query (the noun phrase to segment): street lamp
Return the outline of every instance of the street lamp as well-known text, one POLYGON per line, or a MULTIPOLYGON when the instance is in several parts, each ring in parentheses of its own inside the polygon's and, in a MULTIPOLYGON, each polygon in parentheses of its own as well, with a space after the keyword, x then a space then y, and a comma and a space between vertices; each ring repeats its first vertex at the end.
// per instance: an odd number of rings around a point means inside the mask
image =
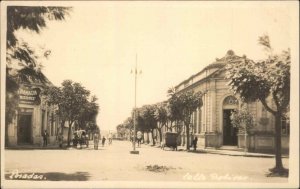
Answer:
MULTIPOLYGON (((136 98, 137 94, 136 96, 137 92, 137 73, 138 75, 137 66, 137 53, 136 55, 136 61, 134 73, 135 77, 135 95, 134 100, 135 98, 134 103, 135 103, 134 106, 134 116, 133 123, 134 127, 133 142, 133 151, 130 151, 131 154, 139 154, 139 151, 136 150, 136 98)), ((140 72, 141 74, 141 71, 140 72)))

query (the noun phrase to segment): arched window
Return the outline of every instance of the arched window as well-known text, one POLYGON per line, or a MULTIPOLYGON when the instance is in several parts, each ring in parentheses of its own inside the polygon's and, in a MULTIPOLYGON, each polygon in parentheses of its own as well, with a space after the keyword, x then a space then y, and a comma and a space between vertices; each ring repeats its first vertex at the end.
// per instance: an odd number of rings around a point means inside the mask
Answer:
POLYGON ((233 96, 229 96, 225 98, 223 102, 223 105, 238 105, 238 100, 233 96))

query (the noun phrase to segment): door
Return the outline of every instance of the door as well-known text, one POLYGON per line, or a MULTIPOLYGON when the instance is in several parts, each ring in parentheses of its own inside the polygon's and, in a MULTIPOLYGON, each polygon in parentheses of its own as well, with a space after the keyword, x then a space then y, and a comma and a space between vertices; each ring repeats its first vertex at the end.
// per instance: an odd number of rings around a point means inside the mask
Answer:
POLYGON ((223 145, 233 145, 233 146, 237 145, 237 128, 233 127, 231 123, 230 116, 233 109, 226 109, 224 110, 223 111, 223 145))
POLYGON ((18 144, 31 144, 32 141, 31 140, 32 121, 32 115, 30 114, 22 114, 19 116, 18 127, 18 144))

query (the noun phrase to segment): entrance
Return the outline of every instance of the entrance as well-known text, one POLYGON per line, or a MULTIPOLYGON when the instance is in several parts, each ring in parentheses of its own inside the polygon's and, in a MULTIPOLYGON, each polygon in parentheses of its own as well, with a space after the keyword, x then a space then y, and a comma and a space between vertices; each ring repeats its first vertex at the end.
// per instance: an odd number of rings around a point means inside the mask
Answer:
POLYGON ((18 126, 18 130, 17 134, 18 140, 18 144, 31 144, 32 142, 31 138, 32 122, 32 114, 21 114, 19 115, 18 126))
POLYGON ((237 131, 238 129, 232 126, 230 116, 233 109, 224 109, 223 112, 223 145, 231 145, 236 146, 237 144, 237 131))

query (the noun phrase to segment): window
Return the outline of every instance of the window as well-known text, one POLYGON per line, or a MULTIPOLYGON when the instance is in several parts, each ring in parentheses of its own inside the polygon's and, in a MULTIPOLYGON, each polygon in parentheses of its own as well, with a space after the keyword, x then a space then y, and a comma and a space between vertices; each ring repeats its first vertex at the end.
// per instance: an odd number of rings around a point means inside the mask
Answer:
POLYGON ((289 135, 290 133, 290 123, 289 118, 283 117, 281 121, 281 127, 283 136, 284 135, 289 135))

